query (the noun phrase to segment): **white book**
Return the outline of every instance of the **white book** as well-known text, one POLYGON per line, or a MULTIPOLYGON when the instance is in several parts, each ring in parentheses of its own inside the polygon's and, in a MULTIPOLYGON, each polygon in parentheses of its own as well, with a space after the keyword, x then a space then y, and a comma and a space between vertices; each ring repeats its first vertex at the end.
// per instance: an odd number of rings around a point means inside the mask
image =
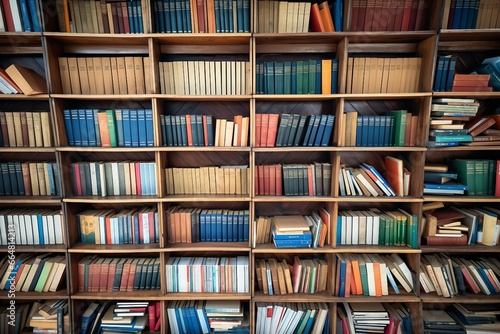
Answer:
POLYGON ((45 216, 47 220, 47 227, 49 242, 49 244, 55 244, 56 242, 55 233, 54 222, 54 218, 51 213, 49 213, 45 216))
POLYGON ((6 30, 5 23, 3 17, 4 19, 3 9, 1 5, 0 8, 0 32, 5 32, 6 30))
POLYGON ((352 240, 351 244, 354 245, 358 245, 359 243, 359 216, 356 214, 357 213, 352 211, 348 213, 350 213, 352 217, 352 235, 351 233, 352 240))
POLYGON ((0 215, 0 245, 6 245, 8 244, 7 239, 7 230, 6 217, 4 213, 3 213, 1 214, 0 215))
POLYGON ((261 333, 265 334, 270 332, 272 317, 273 316, 269 317, 267 315, 270 309, 271 315, 273 314, 273 306, 269 305, 265 308, 264 312, 265 312, 264 316, 265 320, 264 325, 264 332, 261 333))
POLYGON ((352 222, 352 217, 348 212, 344 212, 346 219, 346 230, 345 228, 346 236, 346 245, 351 245, 352 243, 352 233, 353 229, 352 222))
POLYGON ((105 167, 104 163, 99 162, 98 164, 99 168, 99 174, 101 186, 101 196, 103 197, 107 196, 106 187, 107 179, 106 181, 105 171, 105 167))
POLYGON ((53 221, 55 233, 55 243, 58 244, 63 244, 63 229, 61 213, 57 211, 55 211, 53 215, 53 221))
POLYGON ((33 210, 29 211, 30 212, 25 213, 25 222, 30 222, 27 224, 29 224, 33 240, 33 244, 36 245, 40 244, 40 239, 38 227, 37 218, 36 214, 34 214, 33 210))
POLYGON ((90 164, 89 162, 90 177, 92 193, 92 195, 96 196, 98 195, 97 182, 97 165, 95 162, 91 162, 90 164))
POLYGON ((15 30, 15 32, 23 32, 23 26, 22 24, 20 10, 19 5, 17 0, 9 0, 10 4, 12 17, 15 30))
POLYGON ((113 162, 111 163, 112 175, 113 179, 108 181, 112 181, 113 187, 113 195, 118 196, 120 195, 119 183, 120 184, 118 169, 118 162, 113 162))
POLYGON ((286 310, 284 314, 279 323, 276 334, 283 334, 288 333, 287 330, 288 327, 295 316, 296 312, 290 307, 286 307, 286 310))
POLYGON ((282 316, 282 313, 285 311, 283 306, 281 305, 275 305, 273 311, 273 315, 271 321, 270 331, 268 333, 272 334, 276 334, 278 328, 279 322, 282 316))
POLYGON ((413 282, 412 275, 410 270, 404 261, 396 254, 392 254, 390 255, 395 265, 400 269, 408 283, 413 289, 413 282))
POLYGON ((374 245, 378 245, 380 229, 380 216, 373 212, 369 211, 369 214, 373 216, 372 243, 374 245))
MULTIPOLYGON (((19 212, 13 217, 14 221, 14 225, 16 226, 16 233, 19 233, 22 245, 27 245, 28 243, 28 239, 25 221, 23 212, 19 212)), ((28 234, 32 235, 31 233, 28 234)))
POLYGON ((370 245, 379 243, 378 242, 378 238, 377 237, 377 242, 373 243, 373 235, 375 231, 373 222, 374 220, 374 215, 369 211, 364 211, 363 213, 366 217, 366 244, 370 245))

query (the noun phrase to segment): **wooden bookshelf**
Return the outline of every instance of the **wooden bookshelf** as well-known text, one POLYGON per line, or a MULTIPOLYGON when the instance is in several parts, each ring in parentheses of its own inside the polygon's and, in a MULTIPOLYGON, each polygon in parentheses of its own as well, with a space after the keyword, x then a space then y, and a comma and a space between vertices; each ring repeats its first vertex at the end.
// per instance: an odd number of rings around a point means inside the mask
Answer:
MULTIPOLYGON (((452 299, 420 292, 419 265, 422 254, 439 253, 490 255, 499 258, 500 246, 427 246, 419 240, 417 248, 368 245, 336 245, 337 219, 340 211, 377 209, 391 211, 403 208, 418 217, 421 225, 423 203, 439 201, 452 205, 475 206, 488 205, 500 208, 500 198, 493 196, 423 196, 423 166, 429 162, 440 163, 453 158, 479 158, 500 160, 499 146, 464 146, 436 149, 427 147, 432 98, 475 98, 483 103, 498 104, 500 92, 432 92, 438 55, 453 54, 464 59, 457 72, 468 73, 485 58, 500 55, 500 29, 439 29, 446 1, 430 1, 429 16, 424 31, 350 31, 353 0, 344 0, 344 31, 328 33, 256 33, 257 0, 251 0, 251 33, 154 33, 154 15, 151 0, 143 2, 149 12, 144 34, 108 34, 59 32, 57 27, 48 25, 43 33, 0 32, 0 67, 5 68, 14 63, 33 68, 47 79, 49 93, 39 95, 0 95, 1 111, 50 110, 53 142, 53 147, 0 147, 0 162, 54 161, 58 164, 62 196, 0 196, 0 209, 29 208, 62 210, 64 219, 64 244, 36 246, 18 245, 16 252, 65 254, 68 283, 56 293, 19 293, 16 297, 24 301, 61 298, 71 300, 72 331, 80 327, 80 305, 95 300, 161 301, 163 320, 159 334, 169 333, 166 307, 174 300, 242 300, 250 316, 250 333, 256 333, 256 303, 301 302, 325 302, 329 307, 330 333, 335 333, 338 305, 344 302, 355 303, 374 302, 403 303, 411 310, 414 333, 423 333, 421 312, 427 305, 470 302, 499 303, 499 295, 458 295, 452 299), (110 147, 70 146, 67 136, 63 109, 152 109, 154 147, 110 147), (148 57, 150 92, 142 94, 64 94, 58 57, 126 57, 148 57), (416 274, 413 291, 379 297, 355 296, 344 298, 335 295, 337 254, 399 254, 416 274), (170 256, 249 256, 249 293, 167 293, 165 266, 170 256), (160 257, 161 290, 94 293, 78 292, 78 260, 90 254, 102 254, 107 257, 160 257), (248 62, 249 66, 245 74, 247 93, 211 95, 162 94, 160 63, 170 61, 212 61, 236 60, 248 62), (80 196, 75 194, 72 184, 71 164, 79 162, 113 162, 136 161, 155 163, 156 195, 137 195, 80 196), (117 211, 141 207, 155 207, 158 213, 160 241, 148 244, 82 244, 75 216, 87 209, 117 211), (257 64, 262 61, 285 61, 308 58, 336 59, 338 63, 338 92, 325 94, 257 94, 257 64), (176 205, 186 208, 249 210, 249 240, 238 242, 213 242, 169 243, 166 210, 176 205), (287 258, 294 255, 301 257, 322 257, 328 260, 328 290, 313 294, 266 295, 257 288, 254 266, 255 259, 274 256, 287 258), (232 119, 235 114, 250 118, 247 146, 165 146, 162 138, 161 115, 211 115, 218 119, 232 119), (347 93, 348 58, 353 57, 421 57, 421 64, 417 91, 402 93, 347 93), (253 245, 256 217, 286 214, 307 214, 320 208, 326 209, 332 218, 326 245, 317 249, 278 249, 271 243, 253 245), (342 113, 355 110, 361 115, 377 115, 394 109, 406 109, 419 118, 415 146, 346 146, 342 113), (331 163, 331 196, 280 196, 256 195, 254 179, 258 165, 315 162, 331 163), (270 114, 333 115, 335 119, 331 140, 327 146, 257 147, 256 114, 270 114), (412 176, 409 196, 340 196, 338 177, 341 163, 351 167, 367 161, 384 173, 383 158, 388 155, 407 158, 412 176), (236 195, 196 194, 168 195, 165 169, 172 167, 197 167, 248 165, 248 194, 236 195)), ((48 1, 42 0, 43 15, 48 16, 48 1)), ((7 246, 0 246, 0 253, 7 254, 7 246)), ((4 303, 8 296, 2 292, 0 298, 4 303)))

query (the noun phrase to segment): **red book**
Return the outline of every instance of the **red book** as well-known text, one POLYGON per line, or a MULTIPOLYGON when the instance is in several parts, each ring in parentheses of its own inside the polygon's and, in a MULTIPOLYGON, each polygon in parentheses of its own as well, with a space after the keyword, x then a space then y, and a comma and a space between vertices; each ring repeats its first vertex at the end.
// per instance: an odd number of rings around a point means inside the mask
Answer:
POLYGON ((140 165, 139 163, 135 163, 135 167, 136 181, 136 191, 137 195, 141 195, 142 193, 141 181, 140 170, 140 165))
POLYGON ((364 23, 364 27, 363 31, 373 31, 374 21, 375 0, 367 0, 364 23))
POLYGON ((130 33, 130 28, 129 17, 127 9, 127 3, 125 2, 121 2, 122 15, 123 21, 124 33, 130 33))
POLYGON ((267 140, 269 125, 269 114, 262 114, 260 137, 260 146, 263 147, 267 146, 267 140))
POLYGON ((155 305, 153 304, 149 304, 148 307, 148 314, 149 326, 150 332, 153 332, 155 327, 155 305))
POLYGON ((266 142, 266 147, 274 147, 275 145, 276 138, 278 126, 279 118, 279 114, 269 114, 268 126, 266 142))
POLYGON ((83 262, 79 262, 78 265, 78 292, 85 292, 84 288, 85 274, 85 263, 83 262))
POLYGON ((408 31, 409 29, 410 21, 412 6, 412 0, 405 0, 404 4, 402 21, 400 31, 408 31))
POLYGON ((379 31, 388 31, 392 20, 392 27, 393 25, 393 16, 395 13, 395 9, 393 14, 393 11, 392 13, 391 0, 383 0, 380 16, 379 31))
POLYGON ((18 270, 14 279, 15 284, 17 284, 20 276, 25 266, 25 263, 22 263, 18 269, 18 270))
POLYGON ((381 22, 386 20, 386 18, 382 17, 383 5, 384 1, 386 0, 375 0, 375 2, 373 12, 373 18, 372 27, 371 31, 382 31, 381 26, 384 26, 384 24, 385 23, 381 22))
POLYGON ((263 195, 268 196, 270 195, 270 167, 272 166, 268 165, 264 165, 263 168, 263 189, 264 191, 263 195))
POLYGON ((275 166, 269 166, 269 178, 270 182, 269 183, 269 195, 272 196, 276 196, 276 170, 275 166))
POLYGON ((73 169, 73 175, 75 183, 75 189, 76 195, 82 195, 82 191, 80 175, 80 166, 77 162, 72 165, 73 169))
POLYGON ((256 147, 260 147, 261 145, 261 141, 262 123, 262 114, 256 114, 255 117, 255 145, 256 147))
POLYGON ((359 15, 360 5, 360 0, 353 0, 352 5, 351 20, 351 24, 350 31, 357 31, 358 15, 359 15))
POLYGON ((276 181, 275 185, 276 191, 276 196, 282 196, 282 169, 281 165, 275 165, 275 169, 276 181))
POLYGON ((99 292, 100 288, 101 268, 103 259, 100 259, 91 265, 91 271, 90 269, 91 274, 88 280, 92 282, 91 288, 89 283, 89 288, 90 292, 99 292))
POLYGON ((99 288, 99 292, 106 292, 108 284, 108 274, 110 265, 109 263, 109 259, 105 259, 101 265, 100 275, 99 288))
POLYGON ((497 160, 496 173, 495 193, 495 196, 500 196, 500 160, 497 160))
POLYGON ((159 301, 155 302, 155 315, 156 319, 160 319, 161 317, 161 305, 159 301))
POLYGON ((411 31, 415 31, 417 15, 418 15, 418 10, 419 2, 422 2, 422 0, 412 0, 412 2, 410 14, 409 26, 408 30, 411 31))
POLYGON ((205 146, 209 146, 208 143, 208 130, 207 121, 207 117, 208 116, 204 115, 202 117, 203 128, 204 140, 204 144, 205 146))
POLYGON ((395 19, 394 24, 393 31, 401 31, 402 29, 402 24, 404 9, 405 3, 402 1, 397 1, 397 5, 395 19))
POLYGON ((264 195, 264 166, 262 165, 258 165, 260 166, 257 166, 258 187, 258 191, 259 189, 258 195, 264 195))
POLYGON ((15 32, 15 28, 14 26, 12 14, 12 10, 10 5, 10 1, 8 0, 2 0, 3 6, 3 10, 5 18, 7 31, 10 32, 15 32))
POLYGON ((10 84, 14 89, 18 91, 18 93, 22 93, 22 91, 17 85, 10 77, 6 72, 5 70, 0 68, 0 76, 10 84))
POLYGON ((131 259, 127 259, 123 265, 123 269, 122 274, 119 291, 127 291, 128 282, 130 271, 131 263, 131 259))
POLYGON ((113 291, 114 277, 116 273, 116 268, 118 260, 119 259, 113 259, 110 264, 109 267, 108 277, 107 284, 107 292, 111 292, 113 291))
POLYGON ((357 24, 358 24, 357 31, 365 31, 365 22, 366 18, 367 4, 368 0, 360 0, 360 4, 358 13, 357 24))
POLYGON ((454 77, 454 81, 467 80, 490 81, 490 74, 455 74, 454 77))
POLYGON ((313 32, 326 32, 325 27, 322 20, 318 4, 316 3, 311 6, 310 27, 310 31, 313 32))
POLYGON ((424 23, 424 19, 428 13, 429 8, 429 4, 428 0, 420 0, 418 4, 416 21, 414 30, 417 31, 423 30, 427 28, 425 24, 424 23))
POLYGON ((487 117, 477 116, 479 117, 475 117, 471 120, 465 124, 464 128, 469 130, 469 134, 474 137, 480 134, 495 124, 495 120, 493 118, 487 117))
POLYGON ((492 87, 478 86, 453 86, 452 88, 452 92, 493 92, 492 87))
POLYGON ((193 146, 192 126, 191 123, 191 115, 185 115, 186 122, 187 138, 188 146, 193 146))
POLYGON ((313 167, 312 165, 308 165, 307 168, 307 178, 308 190, 308 194, 309 196, 313 196, 315 195, 313 187, 314 178, 313 173, 313 167))
POLYGON ((119 5, 116 3, 111 3, 112 14, 113 22, 114 33, 119 33, 121 32, 119 24, 120 22, 118 12, 120 12, 120 17, 121 15, 121 11, 118 11, 117 6, 119 5))
POLYGON ((134 284, 135 276, 136 272, 137 262, 135 259, 130 265, 130 267, 128 281, 126 288, 126 291, 133 291, 134 289, 134 284))
MULTIPOLYGON (((104 33, 110 33, 110 24, 108 18, 107 11, 107 7, 105 2, 101 2, 100 6, 103 24, 104 33)), ((69 25, 69 21, 68 19, 68 23, 69 25)), ((70 32, 69 30, 66 32, 70 32)))
MULTIPOLYGON (((118 24, 120 34, 125 32, 124 23, 123 11, 122 10, 121 3, 115 3, 116 7, 118 24)), ((117 32, 116 30, 115 33, 117 32)))
POLYGON ((106 244, 112 244, 112 240, 111 223, 111 218, 112 217, 108 216, 105 218, 105 222, 106 238, 106 244))
POLYGON ((200 33, 206 33, 207 31, 207 25, 206 14, 205 1, 203 0, 196 0, 197 6, 198 25, 198 29, 200 33))

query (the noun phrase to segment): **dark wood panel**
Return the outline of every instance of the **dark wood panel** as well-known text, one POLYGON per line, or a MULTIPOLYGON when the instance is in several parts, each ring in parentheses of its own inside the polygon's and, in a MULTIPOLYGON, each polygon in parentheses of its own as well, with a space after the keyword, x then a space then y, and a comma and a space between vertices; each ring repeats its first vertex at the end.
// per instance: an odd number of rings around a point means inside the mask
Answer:
POLYGON ((255 158, 255 165, 270 164, 292 164, 297 163, 304 164, 308 164, 316 162, 329 162, 331 161, 329 152, 319 152, 313 150, 306 152, 288 152, 256 153, 255 158))
POLYGON ((335 107, 336 101, 307 101, 303 102, 297 101, 256 101, 256 113, 272 113, 285 114, 283 113, 295 114, 308 115, 335 114, 335 107))
POLYGON ((298 206, 297 203, 291 202, 268 202, 264 203, 255 203, 255 218, 262 216, 290 215, 305 215, 309 214, 314 211, 318 211, 322 208, 326 208, 325 203, 319 202, 307 202, 301 203, 298 206))
POLYGON ((249 108, 249 103, 247 102, 228 101, 224 102, 215 101, 211 102, 189 101, 165 101, 163 105, 164 115, 185 115, 189 114, 202 115, 212 115, 215 119, 221 118, 230 119, 232 120, 234 115, 242 115, 248 117, 250 113, 249 108))
POLYGON ((168 152, 167 162, 168 166, 162 166, 165 167, 193 167, 210 166, 233 165, 249 165, 249 161, 248 152, 210 152, 168 152))

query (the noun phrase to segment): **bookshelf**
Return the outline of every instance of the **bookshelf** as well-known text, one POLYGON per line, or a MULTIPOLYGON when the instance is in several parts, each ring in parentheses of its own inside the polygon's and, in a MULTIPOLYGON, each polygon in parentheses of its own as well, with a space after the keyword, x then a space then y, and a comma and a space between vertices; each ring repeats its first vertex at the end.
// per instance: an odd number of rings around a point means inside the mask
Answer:
MULTIPOLYGON (((421 219, 423 204, 438 201, 451 205, 469 207, 489 205, 499 209, 499 198, 494 196, 423 196, 423 170, 426 163, 441 163, 452 158, 499 159, 498 146, 427 148, 431 104, 433 98, 474 98, 481 102, 480 114, 491 114, 500 97, 500 92, 432 92, 438 55, 458 55, 457 73, 468 73, 485 58, 500 55, 500 29, 439 29, 446 1, 428 1, 430 16, 420 31, 362 32, 350 30, 353 8, 359 1, 344 0, 343 31, 330 33, 257 33, 259 1, 250 1, 251 32, 214 33, 157 33, 154 7, 159 1, 143 1, 143 34, 121 34, 60 32, 58 27, 47 24, 44 33, 22 32, 0 32, 0 67, 5 68, 14 63, 32 68, 47 79, 49 94, 33 95, 0 95, 3 112, 35 111, 50 112, 53 145, 49 147, 0 147, 0 162, 56 162, 60 176, 61 196, 2 196, 0 210, 17 208, 61 210, 64 218, 63 244, 38 246, 18 245, 16 253, 53 253, 66 257, 67 283, 55 293, 19 292, 15 297, 24 301, 61 298, 71 300, 70 312, 72 331, 80 327, 83 304, 90 301, 160 301, 163 322, 158 333, 169 333, 167 310, 177 300, 242 300, 249 315, 251 332, 256 332, 257 303, 300 302, 325 302, 329 309, 330 332, 334 333, 339 305, 344 302, 361 303, 376 301, 404 304, 411 311, 414 332, 423 333, 421 311, 429 305, 457 302, 499 303, 498 295, 469 294, 451 299, 420 291, 418 274, 411 292, 398 294, 389 288, 389 294, 381 297, 354 295, 340 298, 336 293, 337 255, 398 254, 416 274, 420 273, 421 255, 445 252, 458 256, 468 254, 480 256, 488 252, 497 258, 498 246, 428 246, 419 240, 417 248, 371 245, 339 245, 336 238, 339 212, 374 209, 393 211, 402 208, 421 219), (69 145, 63 111, 76 109, 152 110, 152 147, 98 147, 69 145), (128 94, 119 89, 107 94, 65 92, 58 57, 91 58, 143 57, 144 92, 128 94), (185 292, 167 292, 166 264, 171 258, 188 257, 248 257, 248 293, 185 292), (78 262, 92 253, 107 258, 128 258, 159 257, 160 290, 113 292, 79 292, 78 262), (256 92, 259 62, 334 59, 338 62, 337 92, 325 94, 260 94, 256 92), (145 244, 82 244, 77 215, 87 210, 119 212, 154 207, 158 214, 159 240, 145 244), (243 241, 178 243, 169 241, 168 211, 177 206, 184 209, 232 210, 249 212, 248 238, 243 241), (215 119, 231 121, 236 114, 249 118, 248 146, 166 146, 163 137, 162 116, 186 118, 186 115, 210 115, 215 119), (378 93, 348 93, 349 57, 376 58, 417 57, 422 59, 415 91, 378 93), (330 226, 324 248, 277 249, 272 243, 254 244, 255 221, 261 216, 307 214, 324 209, 330 214, 330 226), (326 290, 310 294, 302 293, 268 295, 257 289, 256 261, 272 258, 292 264, 294 254, 305 259, 322 259, 328 264, 326 290), (148 176, 157 190, 150 195, 142 195, 131 190, 106 195, 79 195, 75 187, 73 163, 116 164, 139 162, 155 164, 148 176), (332 134, 326 146, 257 146, 256 116, 268 114, 328 115, 334 117, 332 134), (312 164, 316 162, 331 164, 331 195, 303 196, 275 196, 257 193, 255 178, 259 166, 278 164, 312 164), (367 161, 380 171, 385 172, 384 156, 402 157, 412 175, 409 196, 341 196, 338 174, 342 166, 355 167, 367 161), (414 146, 346 146, 346 135, 349 131, 343 113, 356 111, 360 116, 382 116, 389 110, 407 109, 416 119, 414 146), (167 168, 196 169, 209 166, 249 166, 241 177, 248 191, 244 193, 204 193, 196 188, 203 183, 194 170, 190 192, 171 194, 167 168), (231 76, 220 91, 210 92, 188 80, 202 62, 208 69, 215 62, 221 71, 213 76, 231 76), (182 76, 176 70, 173 80, 164 73, 168 62, 187 63, 182 76), (243 63, 239 71, 230 62, 243 63)), ((48 1, 40 1, 42 18, 46 21, 54 15, 48 1)), ((1 293, 1 304, 8 303, 7 293, 1 293)), ((2 257, 7 254, 7 246, 1 246, 2 257)))

